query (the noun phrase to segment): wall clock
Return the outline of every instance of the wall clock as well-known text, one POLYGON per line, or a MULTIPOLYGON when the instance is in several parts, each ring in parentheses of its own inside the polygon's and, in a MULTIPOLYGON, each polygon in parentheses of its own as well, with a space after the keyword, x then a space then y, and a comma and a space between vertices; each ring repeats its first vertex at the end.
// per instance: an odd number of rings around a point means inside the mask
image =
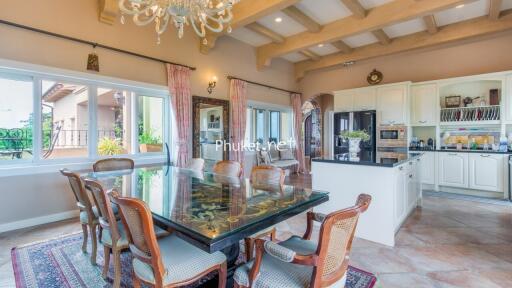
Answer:
POLYGON ((380 83, 383 79, 383 74, 379 71, 375 69, 367 76, 367 80, 370 85, 375 85, 380 83))

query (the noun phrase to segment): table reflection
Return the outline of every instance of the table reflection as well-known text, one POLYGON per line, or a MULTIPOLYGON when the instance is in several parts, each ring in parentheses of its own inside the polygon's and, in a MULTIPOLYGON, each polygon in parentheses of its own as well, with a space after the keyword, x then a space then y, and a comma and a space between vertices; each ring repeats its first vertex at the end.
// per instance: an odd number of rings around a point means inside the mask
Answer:
POLYGON ((116 189, 121 195, 138 198, 146 202, 154 214, 174 223, 192 230, 210 239, 228 235, 246 226, 276 215, 291 208, 325 197, 326 193, 317 192, 307 189, 284 185, 273 185, 253 186, 248 179, 242 179, 217 175, 209 173, 199 173, 195 171, 166 166, 157 167, 142 167, 131 170, 91 173, 83 176, 98 180, 103 184, 105 189, 116 189))

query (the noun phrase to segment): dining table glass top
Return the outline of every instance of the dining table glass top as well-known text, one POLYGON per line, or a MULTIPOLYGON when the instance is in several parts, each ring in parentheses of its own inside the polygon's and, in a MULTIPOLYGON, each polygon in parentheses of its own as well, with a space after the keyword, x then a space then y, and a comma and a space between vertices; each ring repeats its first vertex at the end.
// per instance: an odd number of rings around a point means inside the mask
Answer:
POLYGON ((304 208, 303 212, 312 207, 312 203, 321 203, 327 201, 329 193, 287 185, 256 185, 247 179, 230 177, 167 166, 138 167, 132 170, 122 170, 107 172, 99 172, 84 174, 83 178, 98 180, 106 189, 116 189, 122 196, 133 197, 143 200, 157 218, 168 221, 177 227, 190 230, 211 240, 228 236, 249 226, 261 223, 293 210, 304 208))

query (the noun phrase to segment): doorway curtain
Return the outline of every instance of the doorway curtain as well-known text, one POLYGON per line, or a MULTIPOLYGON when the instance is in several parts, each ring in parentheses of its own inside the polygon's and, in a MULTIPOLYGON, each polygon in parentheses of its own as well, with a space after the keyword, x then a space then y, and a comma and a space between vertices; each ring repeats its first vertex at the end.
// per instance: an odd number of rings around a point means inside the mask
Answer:
POLYGON ((192 100, 190 79, 191 73, 190 68, 171 64, 167 64, 168 80, 168 86, 171 97, 171 104, 174 116, 177 130, 177 137, 175 144, 177 151, 176 166, 181 167, 186 167, 191 159, 190 144, 192 141, 192 125, 191 118, 192 100))
POLYGON ((230 84, 230 96, 231 106, 230 115, 231 149, 229 152, 230 160, 239 162, 243 164, 244 160, 243 141, 245 137, 247 110, 247 82, 237 79, 231 79, 230 84))
POLYGON ((293 93, 291 95, 291 99, 294 119, 293 124, 294 139, 296 147, 295 150, 295 154, 296 158, 299 163, 296 172, 301 173, 306 173, 305 162, 304 152, 303 145, 304 145, 302 137, 302 105, 301 94, 293 93))

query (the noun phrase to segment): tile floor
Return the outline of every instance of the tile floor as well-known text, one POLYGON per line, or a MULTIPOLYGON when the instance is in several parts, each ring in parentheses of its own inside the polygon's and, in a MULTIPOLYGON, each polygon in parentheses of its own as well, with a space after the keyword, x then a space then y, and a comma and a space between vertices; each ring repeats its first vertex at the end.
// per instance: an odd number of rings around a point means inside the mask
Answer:
MULTIPOLYGON (((397 245, 393 248, 384 246, 360 239, 355 240, 351 256, 351 265, 375 273, 378 277, 379 281, 376 287, 410 288, 433 287, 450 287, 479 288, 512 287, 512 207, 503 206, 429 196, 424 199, 422 207, 413 212, 397 235, 397 245)), ((82 230, 75 219, 61 222, 0 234, 0 287, 14 287, 14 278, 10 258, 10 249, 15 246, 51 238, 82 230)), ((279 225, 278 238, 284 239, 293 233, 300 235, 305 231, 305 217, 301 215, 279 225)), ((310 177, 296 176, 288 179, 289 184, 311 186, 310 177)))

